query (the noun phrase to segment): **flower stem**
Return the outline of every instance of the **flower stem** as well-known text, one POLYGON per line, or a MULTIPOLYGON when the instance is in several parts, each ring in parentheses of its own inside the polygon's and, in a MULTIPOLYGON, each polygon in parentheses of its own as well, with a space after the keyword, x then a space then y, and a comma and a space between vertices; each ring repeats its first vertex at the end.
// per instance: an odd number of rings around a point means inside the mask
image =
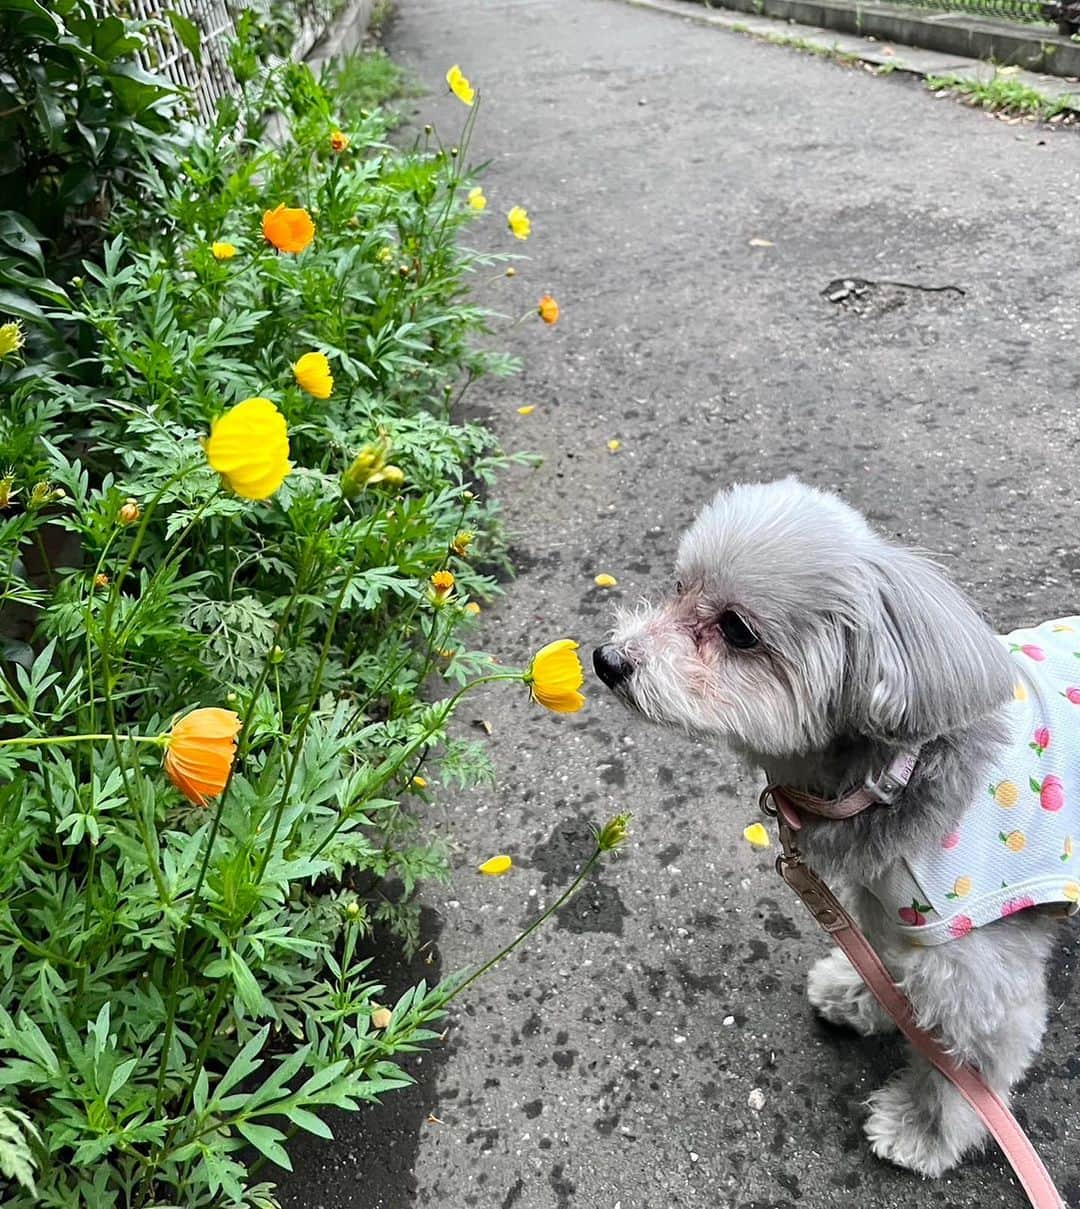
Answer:
MULTIPOLYGON (((111 742, 114 736, 108 733, 96 733, 70 736, 54 736, 44 737, 26 736, 0 740, 0 748, 15 747, 37 747, 61 745, 83 742, 111 742)), ((134 735, 118 735, 121 741, 148 743, 163 747, 167 740, 167 736, 159 735, 152 736, 134 735)))
POLYGON ((445 1002, 450 1002, 523 943, 530 935, 572 898, 599 862, 603 854, 603 850, 598 844, 594 851, 566 891, 511 942, 452 989, 447 996, 445 1002))

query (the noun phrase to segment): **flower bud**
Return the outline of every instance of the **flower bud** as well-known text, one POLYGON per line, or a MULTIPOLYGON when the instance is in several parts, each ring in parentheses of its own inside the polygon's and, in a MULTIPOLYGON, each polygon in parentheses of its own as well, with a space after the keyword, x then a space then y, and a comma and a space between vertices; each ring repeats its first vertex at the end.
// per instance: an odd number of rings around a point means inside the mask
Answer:
POLYGON ((455 578, 451 572, 444 570, 433 573, 430 579, 429 599, 434 606, 439 607, 444 605, 452 592, 455 584, 455 578))
POLYGON ((281 664, 284 660, 285 654, 280 645, 275 644, 271 649, 269 653, 269 660, 272 665, 276 666, 281 664))
POLYGON ((0 510, 5 510, 13 504, 18 494, 18 489, 14 487, 15 479, 14 468, 10 468, 0 479, 0 510))
POLYGON ((360 450, 341 478, 341 490, 346 499, 354 501, 369 484, 385 481, 397 486, 404 481, 404 472, 397 467, 386 465, 386 458, 389 452, 389 444, 384 438, 379 441, 366 445, 360 450))
POLYGON ((98 573, 95 577, 93 583, 94 588, 99 590, 107 588, 110 584, 110 580, 108 575, 104 573, 98 573))
POLYGON ((24 344, 25 338, 21 324, 17 321, 12 321, 0 325, 0 360, 10 354, 18 351, 24 344))
POLYGON ((611 851, 624 841, 628 834, 628 824, 632 814, 627 812, 618 815, 608 821, 597 835, 597 846, 602 851, 611 851))
POLYGON ((42 507, 53 499, 53 489, 50 483, 43 480, 33 485, 29 499, 29 507, 34 508, 42 507))
POLYGON ((359 918, 361 914, 361 905, 355 900, 349 902, 345 909, 346 916, 351 920, 355 920, 359 918))
POLYGON ((132 497, 128 497, 119 510, 118 517, 121 523, 126 524, 131 524, 136 522, 140 519, 141 511, 138 502, 132 497))
POLYGON ((505 271, 505 277, 512 278, 516 276, 516 268, 513 266, 509 266, 505 271))

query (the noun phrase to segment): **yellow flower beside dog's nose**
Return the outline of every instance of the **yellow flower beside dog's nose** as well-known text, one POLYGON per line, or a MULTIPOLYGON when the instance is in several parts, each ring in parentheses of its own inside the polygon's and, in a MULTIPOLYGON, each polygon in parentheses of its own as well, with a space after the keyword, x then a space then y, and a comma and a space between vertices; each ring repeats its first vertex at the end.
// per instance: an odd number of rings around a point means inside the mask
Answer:
POLYGON ((561 639, 548 644, 535 655, 524 677, 530 687, 533 700, 554 712, 570 713, 579 711, 585 704, 585 697, 578 691, 583 683, 584 676, 580 660, 576 653, 579 644, 569 639, 561 639))
POLYGON ((769 836, 764 826, 760 823, 754 823, 743 829, 743 838, 752 845, 751 846, 757 850, 763 850, 770 847, 770 841, 769 836))

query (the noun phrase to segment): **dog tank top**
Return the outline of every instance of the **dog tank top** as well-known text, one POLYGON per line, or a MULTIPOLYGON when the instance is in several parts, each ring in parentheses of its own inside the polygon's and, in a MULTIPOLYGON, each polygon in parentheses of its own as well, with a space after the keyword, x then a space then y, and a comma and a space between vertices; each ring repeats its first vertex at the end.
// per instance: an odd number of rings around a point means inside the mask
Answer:
POLYGON ((931 946, 964 936, 974 928, 1029 908, 1055 903, 1074 913, 1080 903, 1080 873, 1074 857, 1074 845, 1080 845, 1080 618, 1065 618, 1001 637, 1015 665, 1014 699, 1007 708, 1012 740, 988 771, 986 780, 951 832, 941 837, 935 849, 896 863, 883 877, 867 886, 892 917, 899 933, 912 943, 931 946))

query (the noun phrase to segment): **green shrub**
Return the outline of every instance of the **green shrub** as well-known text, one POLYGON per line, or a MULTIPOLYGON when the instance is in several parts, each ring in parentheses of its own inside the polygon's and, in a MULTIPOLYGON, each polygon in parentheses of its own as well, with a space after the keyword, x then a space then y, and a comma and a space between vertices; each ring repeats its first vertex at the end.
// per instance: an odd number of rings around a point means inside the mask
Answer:
MULTIPOLYGON (((84 251, 95 241, 101 220, 108 216, 115 191, 134 192, 150 168, 160 171, 176 162, 172 133, 183 99, 170 81, 142 70, 136 54, 145 47, 148 23, 104 13, 94 0, 62 0, 47 6, 35 0, 0 0, 0 292, 0 310, 40 321, 40 302, 63 302, 63 291, 51 277, 64 267, 64 256, 84 251), (46 271, 42 243, 49 244, 50 271, 46 271)), ((197 48, 197 34, 189 21, 176 17, 186 39, 197 48)))
MULTIPOLYGON (((279 147, 234 138, 239 109, 229 103, 137 206, 120 206, 100 263, 87 262, 59 319, 76 333, 81 361, 64 374, 9 357, 0 364, 0 562, 3 566, 0 785, 0 1167, 13 1182, 10 1207, 271 1204, 245 1159, 249 1148, 285 1167, 287 1135, 299 1128, 327 1137, 323 1107, 353 1108, 407 1082, 397 1059, 425 1045, 453 987, 410 989, 384 1020, 366 936, 381 919, 412 949, 419 939, 414 887, 446 873, 446 855, 420 823, 433 788, 468 784, 488 774, 483 752, 446 734, 457 696, 476 680, 520 678, 469 647, 470 602, 496 592, 490 569, 503 559, 497 512, 486 488, 507 459, 485 429, 452 418, 453 397, 480 374, 512 370, 509 358, 476 350, 489 316, 467 293, 468 276, 500 259, 465 250, 459 233, 478 214, 465 203, 468 122, 457 155, 389 148, 379 112, 344 122, 350 105, 292 64, 267 85, 291 115, 293 136, 279 147), (248 397, 269 398, 287 422, 293 470, 266 500, 240 499, 213 470, 200 442, 221 414, 248 397), (171 786, 160 765, 184 751, 170 728, 193 708, 233 711, 241 731, 231 778, 207 808, 174 767, 171 786), (280 204, 310 210, 315 242, 297 255, 277 253, 264 240, 259 217, 280 204), (292 366, 309 351, 326 355, 335 381, 327 399, 299 388, 292 366), (420 693, 433 676, 457 691, 432 705, 420 693), (352 141, 339 155, 329 141, 339 123, 352 141)), ((207 776, 231 740, 219 738, 188 754, 207 776)))

